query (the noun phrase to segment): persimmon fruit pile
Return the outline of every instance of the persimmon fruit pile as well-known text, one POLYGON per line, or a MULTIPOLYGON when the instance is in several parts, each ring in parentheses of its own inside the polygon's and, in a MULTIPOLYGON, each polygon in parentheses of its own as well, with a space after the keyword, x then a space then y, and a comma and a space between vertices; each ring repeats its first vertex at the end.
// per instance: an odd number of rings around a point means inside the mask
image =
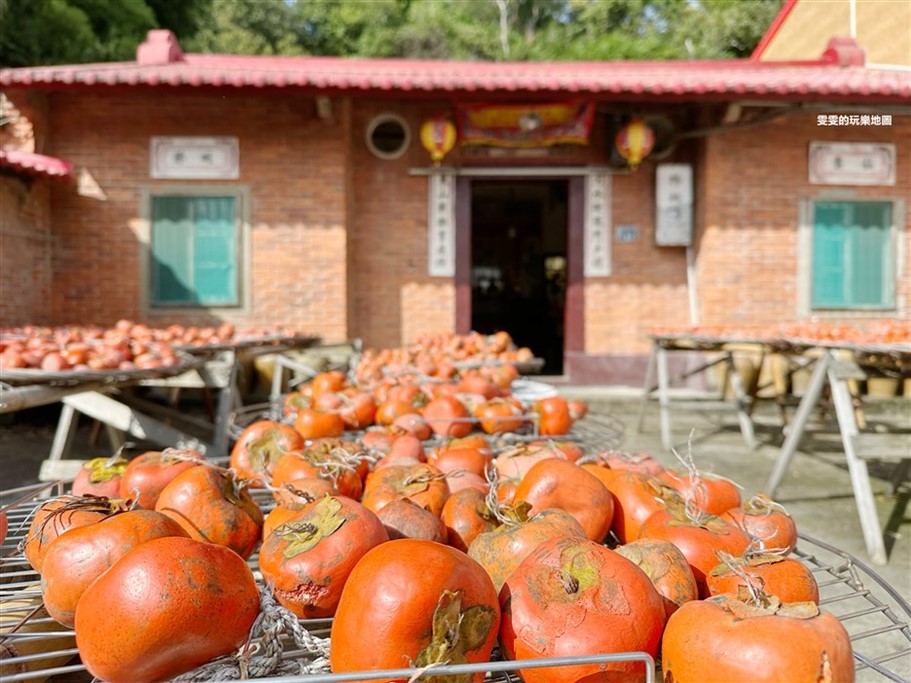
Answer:
MULTIPOLYGON (((35 512, 22 549, 40 576, 48 610, 63 626, 74 627, 80 655, 93 676, 114 682, 166 680, 233 651, 246 641, 265 590, 299 619, 333 617, 328 657, 333 673, 488 661, 496 645, 504 657, 521 659, 644 651, 661 662, 667 683, 693 681, 818 680, 853 681, 852 645, 839 620, 818 607, 819 591, 812 573, 794 557, 796 526, 784 507, 761 495, 744 499, 734 483, 694 468, 668 469, 648 454, 586 449, 565 435, 588 408, 557 396, 523 405, 508 393, 514 375, 501 364, 464 373, 455 365, 464 355, 514 353, 506 336, 462 338, 447 335, 426 338, 409 353, 368 354, 363 374, 371 386, 334 371, 320 374, 282 403, 281 419, 260 419, 244 429, 234 443, 227 469, 186 448, 147 452, 124 462, 112 457, 88 464, 79 486, 108 485, 109 496, 69 494, 43 502, 35 512), (504 443, 505 426, 525 431, 520 443, 504 443), (374 377, 372 362, 384 358, 389 370, 374 377), (258 566, 264 581, 258 587, 249 566, 258 566), (265 515, 257 499, 273 506, 265 515), (762 668, 749 657, 761 652, 762 668)), ((520 668, 525 683, 627 682, 643 679, 643 663, 621 662, 600 666, 520 668)), ((481 682, 482 674, 458 678, 481 682)))

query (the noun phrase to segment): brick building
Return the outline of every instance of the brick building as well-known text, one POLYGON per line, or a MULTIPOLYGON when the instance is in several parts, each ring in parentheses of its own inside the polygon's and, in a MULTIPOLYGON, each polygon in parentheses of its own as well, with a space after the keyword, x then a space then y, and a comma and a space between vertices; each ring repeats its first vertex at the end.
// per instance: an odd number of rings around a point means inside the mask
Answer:
POLYGON ((908 69, 864 66, 864 51, 851 39, 835 39, 817 58, 790 61, 530 63, 468 63, 183 54, 170 31, 152 31, 132 62, 0 70, 0 86, 8 100, 0 157, 0 325, 87 323, 109 324, 126 317, 158 325, 228 321, 243 325, 285 324, 335 340, 360 338, 369 346, 398 346, 428 332, 506 329, 547 359, 546 372, 577 382, 640 383, 648 346, 646 331, 656 325, 774 324, 811 318, 849 322, 911 316, 911 79, 908 69), (435 166, 420 138, 423 124, 456 121, 456 146, 435 166), (618 148, 618 132, 635 139, 635 120, 643 120, 655 136, 653 151, 633 170, 618 148))

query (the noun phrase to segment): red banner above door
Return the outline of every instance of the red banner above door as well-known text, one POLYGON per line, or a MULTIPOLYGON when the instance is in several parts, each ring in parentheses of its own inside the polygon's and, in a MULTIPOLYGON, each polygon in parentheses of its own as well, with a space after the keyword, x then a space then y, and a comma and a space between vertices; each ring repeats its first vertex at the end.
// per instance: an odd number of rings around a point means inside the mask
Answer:
POLYGON ((480 104, 456 106, 456 122, 459 142, 463 145, 480 145, 521 148, 550 146, 564 144, 588 145, 594 113, 593 103, 560 102, 556 103, 517 105, 488 105, 480 104))

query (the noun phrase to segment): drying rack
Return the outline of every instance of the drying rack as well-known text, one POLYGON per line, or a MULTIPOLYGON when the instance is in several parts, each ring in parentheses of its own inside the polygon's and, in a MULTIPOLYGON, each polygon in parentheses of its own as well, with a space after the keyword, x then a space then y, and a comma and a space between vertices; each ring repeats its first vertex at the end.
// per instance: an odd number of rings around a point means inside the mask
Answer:
MULTIPOLYGON (((908 681, 911 658, 911 607, 905 597, 860 560, 837 548, 801 534, 795 556, 813 572, 820 589, 820 606, 835 615, 847 629, 853 646, 858 681, 908 681)), ((71 631, 38 614, 40 603, 39 578, 16 548, 26 533, 31 515, 46 495, 63 493, 62 481, 0 492, 0 506, 9 516, 9 536, 0 548, 0 605, 7 605, 12 600, 31 599, 35 608, 10 632, 8 625, 0 636, 0 645, 25 638, 46 642, 72 635, 71 631), (28 628, 52 629, 37 633, 25 633, 28 628)), ((74 641, 68 646, 54 648, 40 654, 0 659, 5 681, 11 683, 53 676, 70 681, 90 681, 91 677, 78 660, 74 641), (56 659, 51 665, 24 672, 21 668, 56 659)), ((433 675, 488 672, 487 681, 518 683, 517 669, 532 666, 578 665, 585 662, 646 661, 646 683, 652 683, 657 679, 654 663, 646 653, 621 653, 588 657, 557 658, 532 662, 493 661, 485 663, 433 668, 433 675)), ((359 680, 377 680, 395 677, 408 679, 418 672, 414 668, 394 671, 347 674, 282 675, 256 679, 277 683, 330 683, 359 680)), ((328 637, 331 619, 317 619, 300 622, 316 638, 328 637)), ((283 662, 314 654, 299 651, 292 641, 284 645, 283 662)), ((274 504, 269 493, 254 490, 254 496, 266 511, 274 504)), ((249 562, 261 582, 255 554, 249 562)))

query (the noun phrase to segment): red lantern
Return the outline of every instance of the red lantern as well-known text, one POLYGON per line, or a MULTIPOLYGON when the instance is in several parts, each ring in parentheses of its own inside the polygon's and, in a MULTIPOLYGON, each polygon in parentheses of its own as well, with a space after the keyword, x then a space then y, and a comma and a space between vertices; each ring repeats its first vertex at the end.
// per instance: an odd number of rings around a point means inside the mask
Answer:
POLYGON ((615 143, 619 154, 628 161, 629 166, 635 169, 653 148, 655 141, 655 135, 651 128, 641 119, 634 119, 616 134, 615 143))
POLYGON ((421 127, 420 135, 423 146, 429 153, 435 165, 439 165, 441 161, 448 152, 452 150, 455 145, 457 135, 455 125, 442 115, 426 120, 421 127))

